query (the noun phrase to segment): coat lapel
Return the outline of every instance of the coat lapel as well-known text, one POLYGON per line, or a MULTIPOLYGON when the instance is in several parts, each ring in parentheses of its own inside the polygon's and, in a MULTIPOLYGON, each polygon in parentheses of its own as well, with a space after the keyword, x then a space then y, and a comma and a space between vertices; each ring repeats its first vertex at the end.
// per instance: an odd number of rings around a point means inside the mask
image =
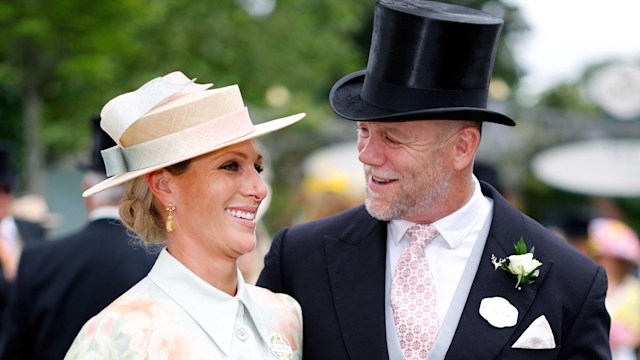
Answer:
POLYGON ((386 223, 373 219, 362 206, 360 217, 338 239, 328 238, 325 247, 329 275, 333 294, 334 304, 345 344, 351 359, 388 359, 388 353, 386 345, 384 296, 385 278, 386 232, 386 223))
POLYGON ((501 259, 514 254, 513 244, 523 236, 526 242, 527 236, 527 230, 520 212, 513 207, 493 189, 483 186, 483 193, 494 199, 494 209, 491 229, 486 243, 475 279, 446 358, 451 359, 467 358, 472 348, 474 358, 483 359, 494 359, 507 344, 509 340, 533 301, 537 292, 553 264, 552 262, 543 263, 539 276, 533 283, 522 286, 521 291, 515 288, 516 281, 511 275, 501 270, 495 270, 491 262, 492 254, 501 259), (518 322, 515 327, 501 328, 495 328, 479 315, 480 302, 487 297, 501 297, 508 300, 518 311, 518 322))

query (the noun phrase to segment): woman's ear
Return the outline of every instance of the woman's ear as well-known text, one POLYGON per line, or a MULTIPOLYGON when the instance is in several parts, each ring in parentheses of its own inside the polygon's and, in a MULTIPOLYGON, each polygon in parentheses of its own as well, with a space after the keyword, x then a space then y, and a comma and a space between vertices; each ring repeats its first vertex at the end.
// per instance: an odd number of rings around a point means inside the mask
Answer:
POLYGON ((455 170, 461 170, 472 166, 474 158, 480 143, 480 130, 473 126, 466 126, 458 130, 455 148, 455 154, 453 163, 455 170))
POLYGON ((145 175, 145 179, 148 186, 156 199, 157 199, 163 204, 173 203, 173 196, 174 196, 171 185, 171 178, 168 172, 164 169, 160 169, 152 172, 145 175))

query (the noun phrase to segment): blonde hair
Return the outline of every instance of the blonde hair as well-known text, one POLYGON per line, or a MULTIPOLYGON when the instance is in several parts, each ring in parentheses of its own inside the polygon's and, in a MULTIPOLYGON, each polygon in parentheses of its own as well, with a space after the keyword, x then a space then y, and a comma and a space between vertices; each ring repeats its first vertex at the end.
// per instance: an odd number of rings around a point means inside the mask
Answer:
POLYGON ((121 219, 123 223, 133 234, 136 239, 142 244, 147 245, 162 243, 166 243, 166 236, 164 229, 162 216, 156 208, 155 199, 145 180, 144 175, 125 182, 125 194, 120 204, 119 210, 121 219))
MULTIPOLYGON (((154 196, 147 184, 144 175, 125 182, 125 193, 119 208, 120 216, 123 223, 130 231, 134 233, 133 235, 141 245, 149 246, 166 243, 167 237, 166 237, 164 221, 163 217, 157 206, 158 206, 154 196)), ((173 175, 182 175, 188 168, 191 160, 187 160, 180 163, 164 168, 173 175)))

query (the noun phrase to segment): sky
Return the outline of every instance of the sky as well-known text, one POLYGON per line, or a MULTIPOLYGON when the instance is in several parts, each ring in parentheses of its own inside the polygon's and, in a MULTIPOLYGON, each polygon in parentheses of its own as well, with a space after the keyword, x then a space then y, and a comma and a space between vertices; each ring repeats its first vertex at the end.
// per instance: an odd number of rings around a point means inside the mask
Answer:
POLYGON ((506 0, 505 1, 519 6, 531 30, 529 34, 517 48, 516 58, 528 69, 529 75, 523 79, 523 86, 526 92, 536 94, 559 82, 577 79, 587 66, 597 62, 614 58, 622 60, 640 62, 640 0, 506 0))

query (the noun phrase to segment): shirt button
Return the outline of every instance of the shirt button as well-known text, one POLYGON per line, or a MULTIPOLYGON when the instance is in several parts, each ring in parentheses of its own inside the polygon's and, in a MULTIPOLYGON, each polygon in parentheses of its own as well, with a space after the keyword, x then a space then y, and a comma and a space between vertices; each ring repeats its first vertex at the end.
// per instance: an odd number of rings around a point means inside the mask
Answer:
POLYGON ((237 338, 243 341, 244 341, 249 337, 249 333, 248 329, 244 328, 245 327, 241 327, 237 329, 236 334, 237 338))

